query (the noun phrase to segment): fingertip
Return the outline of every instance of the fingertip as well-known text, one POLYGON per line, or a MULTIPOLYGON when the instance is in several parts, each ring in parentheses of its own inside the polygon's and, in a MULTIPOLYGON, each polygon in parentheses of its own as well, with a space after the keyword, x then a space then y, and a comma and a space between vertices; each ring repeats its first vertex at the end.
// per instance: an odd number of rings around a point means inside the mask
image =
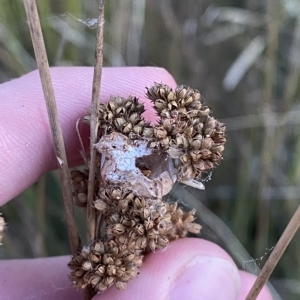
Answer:
POLYGON ((40 300, 38 299, 51 300, 62 300, 67 299, 78 300, 82 299, 82 293, 73 287, 67 275, 69 271, 67 267, 68 258, 65 256, 60 257, 29 259, 10 260, 0 261, 0 281, 1 299, 13 299, 17 300, 25 299, 40 300))
POLYGON ((127 289, 123 291, 119 291, 113 287, 102 294, 94 297, 95 300, 109 300, 142 299, 146 300, 159 299, 170 299, 174 300, 179 299, 216 299, 216 295, 223 295, 236 298, 238 294, 240 285, 238 271, 234 263, 227 253, 218 246, 206 240, 186 238, 171 242, 169 246, 164 251, 148 254, 145 259, 139 275, 128 283, 127 289))

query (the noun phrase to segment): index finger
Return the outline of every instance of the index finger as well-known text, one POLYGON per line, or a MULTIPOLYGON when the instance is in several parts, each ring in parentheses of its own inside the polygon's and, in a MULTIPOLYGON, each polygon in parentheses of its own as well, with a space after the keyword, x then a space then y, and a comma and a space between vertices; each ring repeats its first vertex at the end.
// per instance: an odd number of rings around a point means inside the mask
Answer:
MULTIPOLYGON (((0 170, 0 205, 4 204, 36 181, 46 171, 56 167, 56 162, 51 134, 38 71, 34 71, 20 78, 5 83, 0 86, 1 109, 0 114, 0 147, 1 151, 0 170)), ((88 113, 91 101, 93 67, 62 67, 51 69, 51 74, 68 157, 70 166, 81 162, 79 139, 76 132, 76 121, 88 113)), ((102 74, 101 93, 100 100, 106 103, 111 96, 118 96, 127 97, 131 95, 137 96, 145 105, 146 111, 144 115, 146 119, 150 121, 155 119, 155 114, 150 102, 145 97, 145 87, 149 87, 155 82, 162 82, 174 87, 175 82, 171 75, 164 69, 152 67, 127 67, 123 68, 104 68, 102 74)))

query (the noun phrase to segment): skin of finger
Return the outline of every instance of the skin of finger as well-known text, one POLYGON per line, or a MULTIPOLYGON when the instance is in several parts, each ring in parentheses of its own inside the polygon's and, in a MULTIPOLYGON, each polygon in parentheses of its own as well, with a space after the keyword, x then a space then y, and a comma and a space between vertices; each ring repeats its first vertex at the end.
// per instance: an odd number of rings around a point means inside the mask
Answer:
MULTIPOLYGON (((210 257, 212 261, 215 260, 219 262, 223 260, 227 263, 231 264, 231 268, 233 275, 225 284, 230 284, 236 287, 236 297, 239 295, 240 282, 237 267, 230 257, 225 251, 215 244, 206 240, 189 238, 172 241, 166 250, 152 254, 147 255, 142 266, 140 274, 129 282, 126 289, 120 292, 114 286, 101 295, 94 296, 93 300, 119 300, 136 299, 151 300, 155 299, 164 300, 170 299, 170 294, 177 280, 190 262, 198 259, 210 257)), ((201 264, 199 264, 199 275, 194 279, 200 282, 207 282, 205 274, 201 273, 201 264)), ((235 298, 227 298, 225 294, 223 299, 234 300, 235 298)), ((218 274, 215 275, 217 279, 218 274)))
MULTIPOLYGON (((244 271, 239 271, 240 276, 241 280, 241 288, 238 300, 244 300, 248 294, 256 279, 256 276, 253 275, 244 271)), ((270 291, 267 287, 268 286, 264 286, 263 288, 256 299, 259 300, 271 300, 273 299, 270 291)))
MULTIPOLYGON (((163 300, 169 298, 170 289, 172 289, 174 283, 187 264, 196 257, 209 257, 223 260, 232 264, 232 270, 238 274, 235 264, 226 252, 217 245, 205 240, 189 238, 184 238, 170 243, 168 247, 163 251, 148 254, 145 258, 139 275, 128 283, 127 289, 123 291, 119 291, 112 287, 101 295, 97 295, 92 299, 97 300, 117 300, 154 299, 163 300)), ((0 289, 4 299, 54 299, 58 300, 63 299, 81 299, 81 295, 72 287, 67 277, 68 271, 66 267, 69 257, 64 256, 62 257, 0 261, 0 289)), ((240 282, 236 282, 237 289, 239 289, 240 282)), ((197 280, 205 280, 205 276, 202 278, 197 278, 197 280)))
POLYGON ((69 299, 76 300, 82 299, 82 293, 73 287, 67 275, 69 271, 67 266, 68 258, 67 256, 61 256, 58 257, 30 259, 8 260, 4 260, 0 261, 0 299, 5 300, 16 299, 14 300, 29 299, 35 300, 42 299, 46 300, 54 299, 58 300, 69 299))
MULTIPOLYGON (((0 205, 4 204, 36 181, 45 171, 55 168, 57 164, 54 152, 52 138, 38 71, 34 71, 28 74, 0 85, 1 108, 0 113, 0 146, 1 150, 0 171, 0 205)), ((82 162, 79 140, 76 131, 76 121, 88 114, 91 101, 93 68, 89 67, 61 67, 51 69, 51 75, 65 142, 69 164, 73 166, 82 162)), ((137 96, 145 105, 146 111, 143 116, 149 121, 155 121, 156 117, 150 102, 145 96, 146 88, 151 86, 155 82, 162 82, 175 88, 175 81, 167 71, 161 68, 151 67, 126 67, 122 68, 103 68, 100 101, 107 102, 111 96, 118 96, 127 97, 131 95, 137 96)), ((88 143, 87 133, 84 140, 88 143)))

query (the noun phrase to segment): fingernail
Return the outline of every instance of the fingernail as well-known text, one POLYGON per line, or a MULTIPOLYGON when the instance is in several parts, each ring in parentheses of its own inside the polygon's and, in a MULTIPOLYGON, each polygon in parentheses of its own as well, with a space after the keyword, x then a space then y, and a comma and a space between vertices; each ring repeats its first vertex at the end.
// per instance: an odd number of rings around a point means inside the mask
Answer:
POLYGON ((184 268, 175 281, 170 292, 170 300, 180 300, 184 299, 195 300, 206 299, 204 300, 229 299, 237 299, 240 284, 240 280, 237 269, 232 262, 225 259, 207 256, 205 257, 196 257, 186 266, 184 268))

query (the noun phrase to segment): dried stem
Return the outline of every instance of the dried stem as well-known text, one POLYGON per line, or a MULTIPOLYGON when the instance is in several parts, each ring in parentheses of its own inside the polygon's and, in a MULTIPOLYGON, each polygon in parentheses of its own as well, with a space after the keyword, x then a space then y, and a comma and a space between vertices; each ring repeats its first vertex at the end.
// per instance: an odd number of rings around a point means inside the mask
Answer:
MULTIPOLYGON (((90 152, 89 175, 88 185, 87 208, 87 242, 90 243, 95 240, 97 227, 97 219, 96 212, 93 206, 95 181, 96 165, 96 149, 93 148, 97 141, 97 135, 99 124, 98 116, 99 104, 99 99, 101 83, 102 72, 103 56, 103 43, 104 21, 104 6, 105 0, 99 0, 99 7, 97 29, 96 45, 95 54, 95 60, 93 81, 92 94, 91 109, 90 132, 90 152)), ((91 287, 87 286, 83 292, 84 299, 87 300, 91 299, 94 295, 91 287)))
POLYGON ((88 243, 93 241, 95 239, 96 229, 96 215, 95 210, 93 206, 94 186, 95 179, 96 157, 96 149, 94 149, 94 145, 97 141, 97 133, 99 124, 98 117, 99 100, 101 81, 102 72, 103 54, 103 39, 104 17, 104 0, 99 0, 99 10, 97 30, 96 46, 95 55, 96 56, 94 68, 94 72, 92 94, 91 112, 90 131, 90 157, 89 174, 88 187, 87 210, 87 237, 88 243))
POLYGON ((300 205, 298 207, 286 228, 275 247, 256 280, 245 300, 252 300, 256 299, 258 295, 270 276, 282 255, 293 237, 297 231, 300 225, 300 205))
POLYGON ((49 120, 54 142, 55 152, 58 162, 58 169, 61 182, 68 230, 72 254, 76 254, 79 243, 79 238, 75 221, 73 209, 72 193, 68 166, 63 137, 58 114, 50 72, 47 56, 42 33, 39 17, 35 0, 24 0, 24 4, 30 30, 33 45, 44 94, 49 120))
MULTIPOLYGON (((268 239, 270 220, 270 202, 263 193, 264 187, 268 185, 272 171, 272 164, 275 155, 274 152, 275 146, 276 128, 269 127, 265 126, 265 128, 262 145, 261 158, 261 163, 262 165, 258 188, 258 205, 257 226, 257 230, 256 255, 264 249, 268 239)), ((276 73, 276 57, 278 50, 279 36, 281 5, 274 5, 273 0, 267 0, 266 3, 267 41, 266 57, 265 68, 265 78, 263 94, 263 108, 264 113, 270 113, 274 104, 273 97, 274 97, 273 90, 276 73)))

